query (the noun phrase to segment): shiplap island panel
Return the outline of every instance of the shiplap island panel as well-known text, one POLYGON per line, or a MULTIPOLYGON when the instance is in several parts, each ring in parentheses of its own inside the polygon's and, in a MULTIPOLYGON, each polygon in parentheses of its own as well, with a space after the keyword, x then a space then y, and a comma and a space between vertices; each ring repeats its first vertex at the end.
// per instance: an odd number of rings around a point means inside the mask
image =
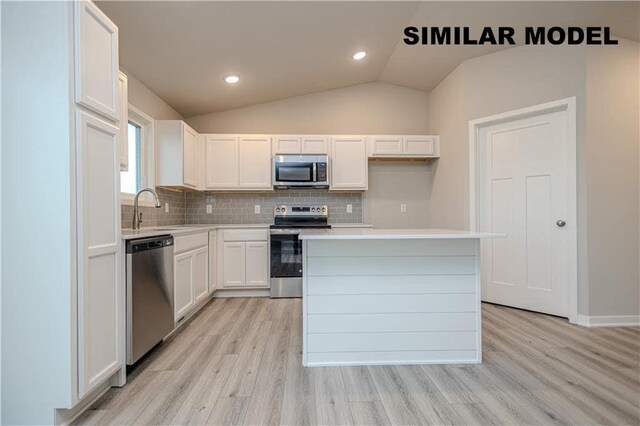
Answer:
POLYGON ((337 229, 304 231, 300 236, 304 243, 303 328, 303 365, 308 366, 448 363, 481 363, 480 278, 480 238, 501 236, 496 234, 484 234, 445 230, 337 229))

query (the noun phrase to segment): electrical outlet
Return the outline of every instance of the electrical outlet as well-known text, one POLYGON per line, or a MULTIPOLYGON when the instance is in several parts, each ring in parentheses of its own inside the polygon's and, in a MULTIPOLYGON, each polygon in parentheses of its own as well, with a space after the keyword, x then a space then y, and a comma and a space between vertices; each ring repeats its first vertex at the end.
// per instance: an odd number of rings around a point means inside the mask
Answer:
POLYGON ((260 214, 260 205, 254 205, 254 214, 260 214))
POLYGON ((401 213, 406 213, 407 211, 407 205, 404 203, 403 202, 400 206, 400 209, 401 213))
POLYGON ((346 208, 346 212, 348 213, 352 213, 353 209, 352 208, 352 204, 347 204, 346 208))
POLYGON ((212 206, 211 204, 207 204, 206 207, 206 212, 207 214, 211 214, 212 212, 212 206))
POLYGON ((165 204, 165 213, 169 213, 169 204, 167 201, 165 204))

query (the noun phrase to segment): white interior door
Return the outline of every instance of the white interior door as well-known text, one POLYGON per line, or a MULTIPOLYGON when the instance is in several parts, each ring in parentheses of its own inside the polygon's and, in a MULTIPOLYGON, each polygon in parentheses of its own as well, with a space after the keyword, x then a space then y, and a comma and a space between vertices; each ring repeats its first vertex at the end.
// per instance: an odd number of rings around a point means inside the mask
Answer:
POLYGON ((478 133, 479 223, 481 230, 508 234, 507 238, 488 239, 483 242, 483 300, 520 308, 567 317, 569 313, 569 227, 575 227, 575 223, 567 223, 570 200, 567 176, 568 136, 568 113, 564 110, 503 122, 480 128, 478 133))

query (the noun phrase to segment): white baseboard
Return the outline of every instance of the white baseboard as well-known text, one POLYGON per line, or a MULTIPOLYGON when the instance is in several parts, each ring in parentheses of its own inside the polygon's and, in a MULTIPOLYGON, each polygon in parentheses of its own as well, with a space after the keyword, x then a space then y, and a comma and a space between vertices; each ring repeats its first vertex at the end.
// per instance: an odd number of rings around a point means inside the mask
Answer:
POLYGON ((640 315, 620 316, 596 316, 578 315, 578 319, 577 324, 586 327, 617 327, 636 326, 640 326, 640 315))
POLYGON ((214 298, 221 298, 244 297, 270 297, 270 289, 246 289, 248 290, 240 289, 219 289, 214 292, 213 295, 214 298))

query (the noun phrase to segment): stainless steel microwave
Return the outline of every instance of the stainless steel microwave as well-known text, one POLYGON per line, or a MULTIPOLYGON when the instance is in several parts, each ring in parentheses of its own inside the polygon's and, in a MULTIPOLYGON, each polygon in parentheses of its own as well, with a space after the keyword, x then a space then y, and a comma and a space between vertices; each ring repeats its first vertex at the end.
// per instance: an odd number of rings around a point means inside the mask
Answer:
POLYGON ((274 188, 302 187, 325 188, 329 188, 329 180, 328 155, 275 155, 273 161, 273 174, 272 176, 274 188))

